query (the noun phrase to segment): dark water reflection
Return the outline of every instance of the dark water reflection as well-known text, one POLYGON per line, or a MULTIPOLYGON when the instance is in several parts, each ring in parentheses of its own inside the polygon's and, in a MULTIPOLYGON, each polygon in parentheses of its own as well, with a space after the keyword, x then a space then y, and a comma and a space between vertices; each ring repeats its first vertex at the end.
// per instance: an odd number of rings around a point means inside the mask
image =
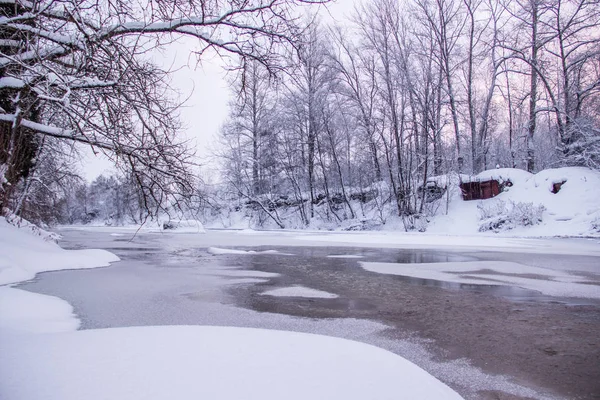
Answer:
MULTIPOLYGON (((594 300, 560 298, 548 296, 536 291, 515 286, 482 284, 468 284, 396 275, 379 274, 367 271, 360 266, 360 262, 406 263, 415 264, 424 263, 460 262, 479 261, 477 257, 458 253, 417 249, 413 250, 407 249, 340 248, 330 247, 323 248, 277 247, 268 247, 282 254, 252 254, 219 256, 221 265, 232 265, 248 269, 280 273, 281 276, 271 279, 266 283, 258 285, 254 293, 275 288, 301 284, 311 287, 319 287, 319 283, 326 282, 334 286, 347 284, 351 281, 364 282, 377 278, 390 280, 402 284, 449 290, 466 291, 506 298, 518 302, 532 302, 557 303, 578 305, 597 304, 594 300)), ((370 309, 375 307, 360 299, 352 299, 355 303, 344 302, 339 299, 315 300, 310 302, 323 301, 336 308, 347 308, 370 309)), ((267 250, 266 248, 253 248, 252 250, 260 251, 267 250)))

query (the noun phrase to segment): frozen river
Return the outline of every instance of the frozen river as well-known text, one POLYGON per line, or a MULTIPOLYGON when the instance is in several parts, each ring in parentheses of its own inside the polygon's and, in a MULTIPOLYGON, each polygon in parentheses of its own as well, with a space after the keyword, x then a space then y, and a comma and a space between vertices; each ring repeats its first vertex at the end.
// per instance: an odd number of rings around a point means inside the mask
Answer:
POLYGON ((164 234, 140 231, 134 238, 131 230, 103 229, 63 229, 61 245, 66 248, 102 248, 114 252, 123 260, 106 268, 45 273, 19 288, 60 297, 72 304, 85 329, 112 327, 157 325, 212 325, 254 327, 309 332, 352 339, 385 348, 409 359, 458 391, 467 399, 571 398, 594 399, 600 395, 600 252, 596 243, 572 240, 536 241, 502 239, 468 243, 469 247, 453 245, 453 238, 415 245, 413 235, 405 245, 395 245, 392 238, 353 234, 348 241, 333 235, 305 235, 287 232, 264 233, 212 231, 206 234, 164 234), (422 270, 389 274, 390 265, 417 266, 471 266, 468 272, 447 274, 451 279, 423 276, 422 270), (523 271, 502 270, 517 265, 523 271))

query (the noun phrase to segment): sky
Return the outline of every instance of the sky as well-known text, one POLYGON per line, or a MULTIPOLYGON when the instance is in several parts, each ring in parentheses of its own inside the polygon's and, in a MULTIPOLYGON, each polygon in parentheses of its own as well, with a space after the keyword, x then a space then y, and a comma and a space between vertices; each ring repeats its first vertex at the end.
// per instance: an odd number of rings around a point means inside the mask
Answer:
MULTIPOLYGON (((227 78, 223 61, 216 57, 203 57, 202 63, 198 65, 194 56, 189 53, 194 47, 194 40, 189 38, 180 40, 162 51, 155 53, 155 62, 164 67, 172 69, 172 85, 180 94, 180 99, 187 99, 185 105, 181 110, 181 117, 184 127, 183 137, 190 138, 196 147, 196 152, 202 164, 210 163, 211 155, 216 146, 215 142, 219 131, 228 114, 228 105, 231 93, 227 85, 227 78)), ((102 174, 110 174, 112 170, 112 164, 101 155, 95 155, 90 151, 83 150, 84 158, 82 162, 81 173, 89 182, 102 174)), ((335 0, 325 8, 321 6, 319 12, 325 22, 332 21, 342 23, 347 15, 351 13, 355 6, 361 0, 335 0)))

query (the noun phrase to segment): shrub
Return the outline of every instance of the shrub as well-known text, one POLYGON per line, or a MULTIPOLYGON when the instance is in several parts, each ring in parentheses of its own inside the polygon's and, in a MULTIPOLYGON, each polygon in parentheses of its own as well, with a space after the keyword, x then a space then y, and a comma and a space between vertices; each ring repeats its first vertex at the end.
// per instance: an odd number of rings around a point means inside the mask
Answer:
POLYGON ((509 230, 522 226, 532 226, 541 223, 543 218, 543 213, 546 208, 542 205, 535 205, 532 203, 526 203, 520 202, 516 203, 511 201, 508 204, 503 201, 499 200, 494 202, 483 202, 478 205, 480 213, 480 222, 479 232, 492 231, 497 232, 509 230))
POLYGON ((32 235, 41 237, 43 240, 57 243, 61 238, 59 234, 52 232, 47 231, 14 214, 8 213, 5 217, 6 222, 18 228, 23 229, 30 232, 32 235))
POLYGON ((598 233, 600 233, 600 216, 599 216, 592 220, 591 224, 592 230, 598 233))

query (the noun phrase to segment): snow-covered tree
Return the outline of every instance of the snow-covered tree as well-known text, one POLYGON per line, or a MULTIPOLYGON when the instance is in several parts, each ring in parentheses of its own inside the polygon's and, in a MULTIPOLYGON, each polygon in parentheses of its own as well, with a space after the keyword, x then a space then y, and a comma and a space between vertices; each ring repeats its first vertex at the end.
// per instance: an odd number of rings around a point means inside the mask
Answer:
POLYGON ((282 65, 279 47, 294 42, 298 32, 295 5, 322 3, 328 0, 149 0, 145 3, 120 0, 0 0, 0 210, 6 207, 14 186, 31 170, 40 137, 47 137, 90 145, 95 151, 107 154, 119 168, 132 176, 142 195, 144 208, 151 214, 168 205, 178 203, 194 193, 195 183, 189 167, 193 155, 186 143, 178 139, 177 103, 170 94, 168 74, 148 60, 148 52, 157 47, 165 46, 177 36, 183 35, 197 39, 196 54, 200 57, 207 51, 257 61, 272 71, 282 65))

